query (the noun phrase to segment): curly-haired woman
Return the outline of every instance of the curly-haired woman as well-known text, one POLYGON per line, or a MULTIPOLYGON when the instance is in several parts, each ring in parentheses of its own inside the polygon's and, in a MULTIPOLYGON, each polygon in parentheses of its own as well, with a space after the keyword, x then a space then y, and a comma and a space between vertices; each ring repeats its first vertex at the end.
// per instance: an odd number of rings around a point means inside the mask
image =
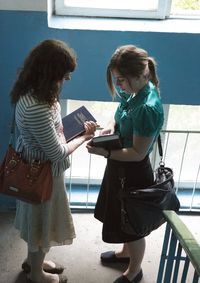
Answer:
POLYGON ((67 282, 67 278, 57 273, 62 273, 64 267, 58 266, 53 261, 45 261, 45 256, 51 246, 71 244, 75 235, 74 226, 65 189, 64 178, 64 172, 70 165, 68 156, 82 144, 93 137, 97 125, 93 122, 86 122, 84 134, 75 138, 67 144, 64 137, 60 111, 59 96, 64 82, 70 80, 71 74, 75 69, 76 65, 76 56, 74 51, 67 44, 62 41, 53 39, 48 39, 35 46, 26 58, 11 92, 11 100, 15 107, 15 118, 17 127, 19 131, 19 135, 16 146, 16 150, 22 153, 23 158, 29 162, 34 159, 42 161, 49 160, 51 161, 53 180, 53 189, 50 201, 38 205, 26 203, 18 200, 15 223, 15 227, 19 229, 21 238, 27 242, 28 250, 28 255, 22 266, 27 275, 29 282, 42 283, 50 283, 67 282))

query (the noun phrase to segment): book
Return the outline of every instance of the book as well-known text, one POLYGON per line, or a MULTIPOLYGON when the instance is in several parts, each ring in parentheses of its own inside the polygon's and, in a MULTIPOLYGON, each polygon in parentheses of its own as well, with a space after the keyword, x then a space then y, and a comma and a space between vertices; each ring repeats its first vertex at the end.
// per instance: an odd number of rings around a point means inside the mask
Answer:
POLYGON ((64 117, 63 117, 62 121, 63 125, 63 130, 66 141, 68 142, 77 136, 83 134, 85 130, 84 126, 84 122, 88 121, 92 121, 96 122, 96 120, 93 116, 87 109, 85 106, 82 106, 80 107, 64 117))
POLYGON ((119 135, 117 134, 109 134, 107 135, 102 135, 94 137, 91 141, 91 146, 100 147, 102 147, 106 149, 118 149, 122 148, 122 143, 119 135))

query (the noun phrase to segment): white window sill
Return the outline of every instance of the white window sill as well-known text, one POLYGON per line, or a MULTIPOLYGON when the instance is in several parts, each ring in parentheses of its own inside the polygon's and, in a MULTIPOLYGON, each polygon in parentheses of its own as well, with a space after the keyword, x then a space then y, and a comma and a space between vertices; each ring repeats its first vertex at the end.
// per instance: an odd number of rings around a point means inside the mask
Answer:
POLYGON ((96 18, 76 17, 60 16, 52 15, 48 17, 48 24, 50 28, 81 30, 93 30, 116 31, 142 31, 159 32, 182 33, 200 33, 200 19, 192 19, 172 18, 165 20, 152 20, 130 19, 96 18))

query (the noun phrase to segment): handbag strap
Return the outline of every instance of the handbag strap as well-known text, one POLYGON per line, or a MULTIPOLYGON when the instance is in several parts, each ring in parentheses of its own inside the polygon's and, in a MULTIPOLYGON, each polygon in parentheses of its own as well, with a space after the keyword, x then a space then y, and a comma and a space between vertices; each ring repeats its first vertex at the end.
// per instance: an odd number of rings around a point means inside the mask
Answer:
POLYGON ((14 107, 12 121, 11 125, 10 136, 9 145, 13 145, 14 138, 15 132, 15 112, 16 104, 14 107))
POLYGON ((163 152, 161 138, 160 133, 157 139, 158 147, 159 154, 161 158, 162 161, 163 156, 163 152))
POLYGON ((157 139, 158 149, 160 157, 160 162, 159 163, 161 169, 162 167, 162 170, 165 166, 165 162, 163 160, 163 151, 161 139, 161 136, 160 133, 157 139))

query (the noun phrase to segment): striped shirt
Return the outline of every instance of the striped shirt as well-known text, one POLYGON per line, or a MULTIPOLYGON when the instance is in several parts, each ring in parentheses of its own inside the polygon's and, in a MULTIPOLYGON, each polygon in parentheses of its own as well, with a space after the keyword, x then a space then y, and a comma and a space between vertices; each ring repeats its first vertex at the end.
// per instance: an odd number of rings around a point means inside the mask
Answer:
POLYGON ((70 166, 69 159, 68 154, 69 156, 68 148, 64 137, 61 116, 60 104, 58 102, 50 108, 48 104, 40 103, 32 96, 29 94, 21 97, 20 98, 16 105, 15 118, 17 127, 20 133, 16 144, 16 149, 18 152, 22 152, 22 156, 29 162, 33 160, 42 160, 40 161, 50 160, 52 165, 52 170, 53 176, 59 176, 70 166))

